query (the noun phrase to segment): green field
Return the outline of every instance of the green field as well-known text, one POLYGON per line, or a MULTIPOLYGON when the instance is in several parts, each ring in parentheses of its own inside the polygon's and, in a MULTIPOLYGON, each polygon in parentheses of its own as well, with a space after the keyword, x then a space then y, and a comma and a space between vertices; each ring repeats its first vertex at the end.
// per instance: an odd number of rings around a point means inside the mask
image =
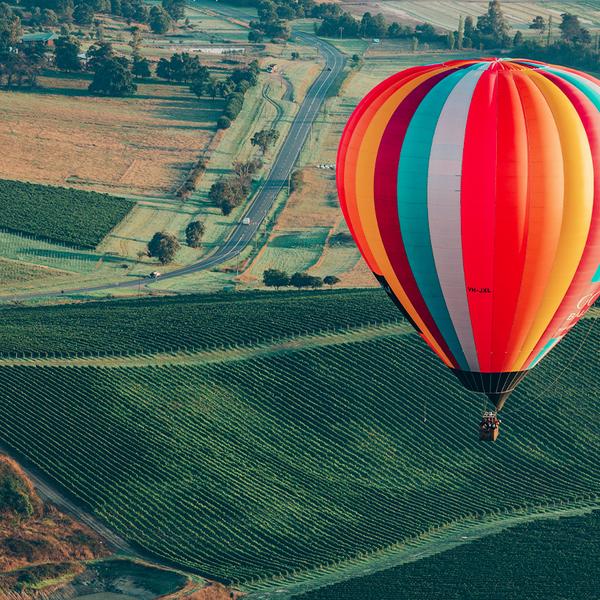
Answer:
POLYGON ((127 215, 134 205, 131 201, 99 193, 6 180, 0 180, 0 228, 16 232, 28 234, 54 242, 63 242, 78 247, 93 248, 127 215))
POLYGON ((183 349, 196 350, 262 342, 299 335, 356 326, 367 323, 390 323, 402 317, 381 290, 334 291, 317 292, 248 293, 211 295, 195 295, 167 298, 151 298, 52 306, 41 308, 0 306, 0 318, 3 324, 0 339, 0 356, 35 356, 101 355, 116 353, 154 353, 183 349))
POLYGON ((492 598, 496 600, 595 600, 598 596, 598 584, 600 577, 600 512, 595 511, 591 515, 531 522, 489 537, 474 541, 449 551, 386 571, 294 597, 300 600, 488 600, 492 598))
MULTIPOLYGON (((127 366, 127 359, 93 366, 44 366, 44 360, 31 366, 0 366, 3 401, 0 405, 0 439, 49 474, 121 534, 160 557, 220 579, 246 582, 248 589, 259 589, 274 575, 311 577, 334 563, 362 556, 366 561, 373 552, 412 540, 419 535, 467 521, 507 518, 516 511, 540 511, 565 504, 597 501, 600 470, 596 457, 600 452, 596 338, 589 335, 589 320, 585 320, 524 383, 506 406, 502 436, 498 444, 480 444, 476 438, 481 399, 464 391, 414 333, 367 336, 371 326, 345 333, 334 343, 328 343, 330 332, 304 349, 302 339, 285 351, 238 358, 234 349, 219 362, 202 362, 166 366, 127 366), (579 348, 583 346, 570 368, 557 383, 552 381, 579 348)), ((281 314, 306 322, 319 313, 313 302, 344 297, 334 294, 302 294, 297 304, 287 292, 280 307, 268 303, 263 311, 276 321, 281 314)), ((170 329, 167 304, 142 326, 155 331, 170 329)), ((39 308, 38 322, 60 327, 55 308, 39 308)), ((76 319, 81 337, 94 338, 97 334, 80 314, 76 319)), ((134 338, 130 331, 112 327, 115 343, 134 338)), ((374 318, 366 292, 361 321, 374 318)), ((212 318, 233 314, 234 306, 225 302, 212 318)), ((258 321, 260 301, 243 303, 258 321)), ((201 303, 188 314, 192 320, 208 312, 201 303)), ((338 314, 347 313, 347 304, 337 302, 338 314)), ((129 318, 134 321, 138 310, 130 303, 129 318)), ((76 329, 64 319, 63 334, 76 329)), ((334 312, 330 324, 340 328, 334 312)), ((89 315, 98 319, 100 308, 89 315)))

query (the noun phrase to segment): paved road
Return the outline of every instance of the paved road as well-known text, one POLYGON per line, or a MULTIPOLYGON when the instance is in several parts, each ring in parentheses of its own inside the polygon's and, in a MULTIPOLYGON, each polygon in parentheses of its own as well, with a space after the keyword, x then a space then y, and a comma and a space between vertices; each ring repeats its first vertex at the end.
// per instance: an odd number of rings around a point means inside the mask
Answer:
MULTIPOLYGON (((335 47, 313 35, 304 32, 295 34, 297 38, 306 45, 317 48, 325 60, 325 66, 308 91, 265 180, 254 196, 242 218, 250 218, 250 225, 238 224, 223 244, 210 255, 194 263, 161 275, 161 280, 172 279, 214 267, 237 256, 252 240, 273 204, 281 189, 285 186, 307 137, 331 86, 342 70, 345 62, 344 56, 335 47)), ((65 290, 64 292, 41 293, 35 292, 9 298, 13 300, 23 300, 37 296, 54 297, 65 295, 134 287, 148 284, 148 280, 135 278, 126 281, 110 284, 65 290)))

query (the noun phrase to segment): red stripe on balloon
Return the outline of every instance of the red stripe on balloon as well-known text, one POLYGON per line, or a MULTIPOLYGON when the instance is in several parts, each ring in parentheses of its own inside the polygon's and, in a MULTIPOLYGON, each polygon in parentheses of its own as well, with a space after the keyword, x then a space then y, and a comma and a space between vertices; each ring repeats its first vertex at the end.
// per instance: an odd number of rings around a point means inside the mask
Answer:
POLYGON ((432 335, 456 368, 459 366, 432 317, 412 273, 403 241, 398 214, 397 179, 401 150, 411 119, 425 96, 440 81, 459 69, 455 68, 433 76, 425 81, 408 94, 394 112, 383 134, 378 150, 375 169, 375 206, 380 234, 392 267, 410 301, 432 335))
POLYGON ((461 182, 461 207, 463 262, 471 322, 481 372, 492 372, 492 329, 494 285, 495 202, 496 196, 497 134, 498 126, 497 87, 498 70, 488 70, 480 78, 472 98, 466 125, 461 182))
MULTIPOLYGON (((495 184, 495 218, 495 230, 502 233, 495 237, 493 248, 493 279, 492 334, 491 345, 493 352, 488 366, 490 371, 495 372, 506 370, 506 360, 510 335, 518 300, 524 268, 526 252, 527 177, 528 156, 526 123, 519 94, 511 70, 499 71, 497 92, 499 128, 497 134, 490 132, 492 140, 496 139, 497 145, 495 184)), ((483 196, 478 203, 485 201, 483 196)))

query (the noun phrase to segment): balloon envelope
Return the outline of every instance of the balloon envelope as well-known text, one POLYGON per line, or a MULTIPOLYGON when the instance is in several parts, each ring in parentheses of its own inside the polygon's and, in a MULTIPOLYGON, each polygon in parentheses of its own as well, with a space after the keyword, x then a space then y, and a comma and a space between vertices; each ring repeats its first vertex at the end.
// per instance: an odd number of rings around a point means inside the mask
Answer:
POLYGON ((341 206, 351 232, 367 264, 421 336, 468 388, 487 394, 498 408, 527 372, 543 358, 594 303, 600 291, 600 82, 589 75, 566 68, 525 60, 480 59, 414 67, 394 75, 373 89, 359 104, 347 123, 339 146, 336 177, 341 206))

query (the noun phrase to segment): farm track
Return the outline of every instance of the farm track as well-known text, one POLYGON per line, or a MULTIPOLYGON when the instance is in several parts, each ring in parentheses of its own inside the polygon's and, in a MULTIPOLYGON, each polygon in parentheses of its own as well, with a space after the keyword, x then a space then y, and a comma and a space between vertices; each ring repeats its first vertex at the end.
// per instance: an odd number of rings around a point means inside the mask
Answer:
POLYGON ((138 553, 120 536, 108 528, 79 504, 68 498, 56 485, 51 479, 42 473, 19 454, 0 443, 0 452, 18 462, 21 467, 34 486, 41 499, 52 504, 64 513, 68 514, 87 526, 105 540, 114 550, 134 557, 138 553))
POLYGON ((222 363, 252 359, 313 348, 378 339, 388 337, 413 333, 413 329, 407 322, 375 325, 324 333, 300 335, 287 339, 229 348, 216 348, 204 351, 170 352, 151 354, 140 354, 129 356, 109 356, 70 358, 0 358, 0 367, 11 366, 29 366, 33 365, 49 367, 64 366, 91 366, 112 368, 129 367, 187 365, 222 363))

